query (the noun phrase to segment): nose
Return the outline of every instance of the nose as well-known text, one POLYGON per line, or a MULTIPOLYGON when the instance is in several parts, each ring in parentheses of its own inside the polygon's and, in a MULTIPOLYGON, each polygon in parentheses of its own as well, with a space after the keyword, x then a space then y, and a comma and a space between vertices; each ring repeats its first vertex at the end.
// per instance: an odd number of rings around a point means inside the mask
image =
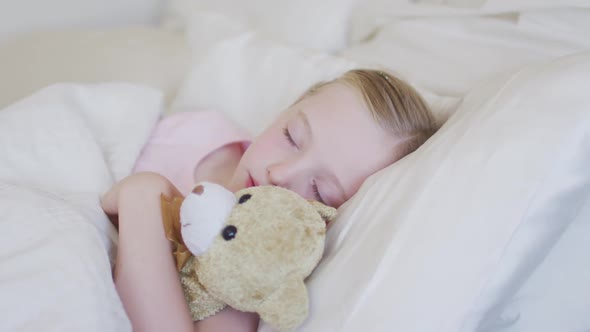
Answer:
POLYGON ((267 166, 267 171, 269 183, 276 186, 285 187, 288 185, 288 180, 291 176, 290 175, 292 172, 286 163, 275 163, 267 166))

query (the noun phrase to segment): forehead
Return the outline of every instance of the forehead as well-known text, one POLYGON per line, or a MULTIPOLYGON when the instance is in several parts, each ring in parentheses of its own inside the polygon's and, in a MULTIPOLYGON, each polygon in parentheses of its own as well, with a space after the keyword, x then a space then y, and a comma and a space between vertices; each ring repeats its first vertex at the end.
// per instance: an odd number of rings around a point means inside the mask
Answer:
POLYGON ((318 91, 317 91, 301 100, 298 104, 312 109, 308 111, 327 113, 335 113, 347 110, 354 112, 363 113, 368 112, 368 109, 360 91, 353 87, 342 83, 331 83, 321 87, 318 91))
POLYGON ((310 152, 321 167, 338 178, 348 198, 357 191, 362 183, 368 176, 392 163, 395 157, 395 147, 399 141, 394 135, 388 132, 379 125, 368 108, 360 92, 354 88, 343 84, 330 84, 314 94, 306 98, 294 106, 307 117, 313 134, 310 152))

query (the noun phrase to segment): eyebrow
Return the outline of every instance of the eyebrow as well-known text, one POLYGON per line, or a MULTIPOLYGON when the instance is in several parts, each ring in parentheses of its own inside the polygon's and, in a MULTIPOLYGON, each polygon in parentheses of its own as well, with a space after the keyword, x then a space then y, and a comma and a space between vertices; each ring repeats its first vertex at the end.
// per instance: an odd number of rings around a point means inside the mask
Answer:
POLYGON ((312 129, 309 122, 307 115, 300 109, 297 110, 297 115, 300 117, 303 122, 307 133, 310 139, 313 138, 313 134, 312 129))
MULTIPOLYGON (((346 192, 338 178, 331 172, 329 172, 327 177, 334 183, 337 188, 339 193, 337 194, 338 198, 335 198, 341 200, 340 205, 346 201, 345 196, 346 198, 346 192)), ((304 124, 306 132, 308 134, 310 141, 313 137, 313 132, 308 118, 306 114, 299 108, 297 111, 298 118, 299 116, 304 124)))

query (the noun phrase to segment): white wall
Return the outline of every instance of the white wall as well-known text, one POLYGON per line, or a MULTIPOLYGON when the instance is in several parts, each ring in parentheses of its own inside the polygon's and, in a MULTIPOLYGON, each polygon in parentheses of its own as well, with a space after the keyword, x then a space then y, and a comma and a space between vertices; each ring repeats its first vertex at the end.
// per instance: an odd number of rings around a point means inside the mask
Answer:
POLYGON ((56 29, 74 26, 79 27, 93 27, 120 26, 134 24, 152 24, 158 21, 166 0, 0 0, 0 43, 13 35, 19 33, 37 30, 56 29))

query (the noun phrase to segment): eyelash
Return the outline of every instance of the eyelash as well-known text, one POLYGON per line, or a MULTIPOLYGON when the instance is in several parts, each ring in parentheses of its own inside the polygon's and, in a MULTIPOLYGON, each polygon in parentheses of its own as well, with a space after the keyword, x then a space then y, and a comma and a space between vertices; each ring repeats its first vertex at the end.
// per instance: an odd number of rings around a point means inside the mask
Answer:
POLYGON ((319 190, 317 185, 314 180, 313 184, 312 182, 312 187, 314 195, 317 201, 318 201, 323 204, 327 205, 320 195, 319 190))
POLYGON ((297 145, 294 141, 287 127, 284 127, 283 132, 283 133, 290 145, 297 147, 297 145))

